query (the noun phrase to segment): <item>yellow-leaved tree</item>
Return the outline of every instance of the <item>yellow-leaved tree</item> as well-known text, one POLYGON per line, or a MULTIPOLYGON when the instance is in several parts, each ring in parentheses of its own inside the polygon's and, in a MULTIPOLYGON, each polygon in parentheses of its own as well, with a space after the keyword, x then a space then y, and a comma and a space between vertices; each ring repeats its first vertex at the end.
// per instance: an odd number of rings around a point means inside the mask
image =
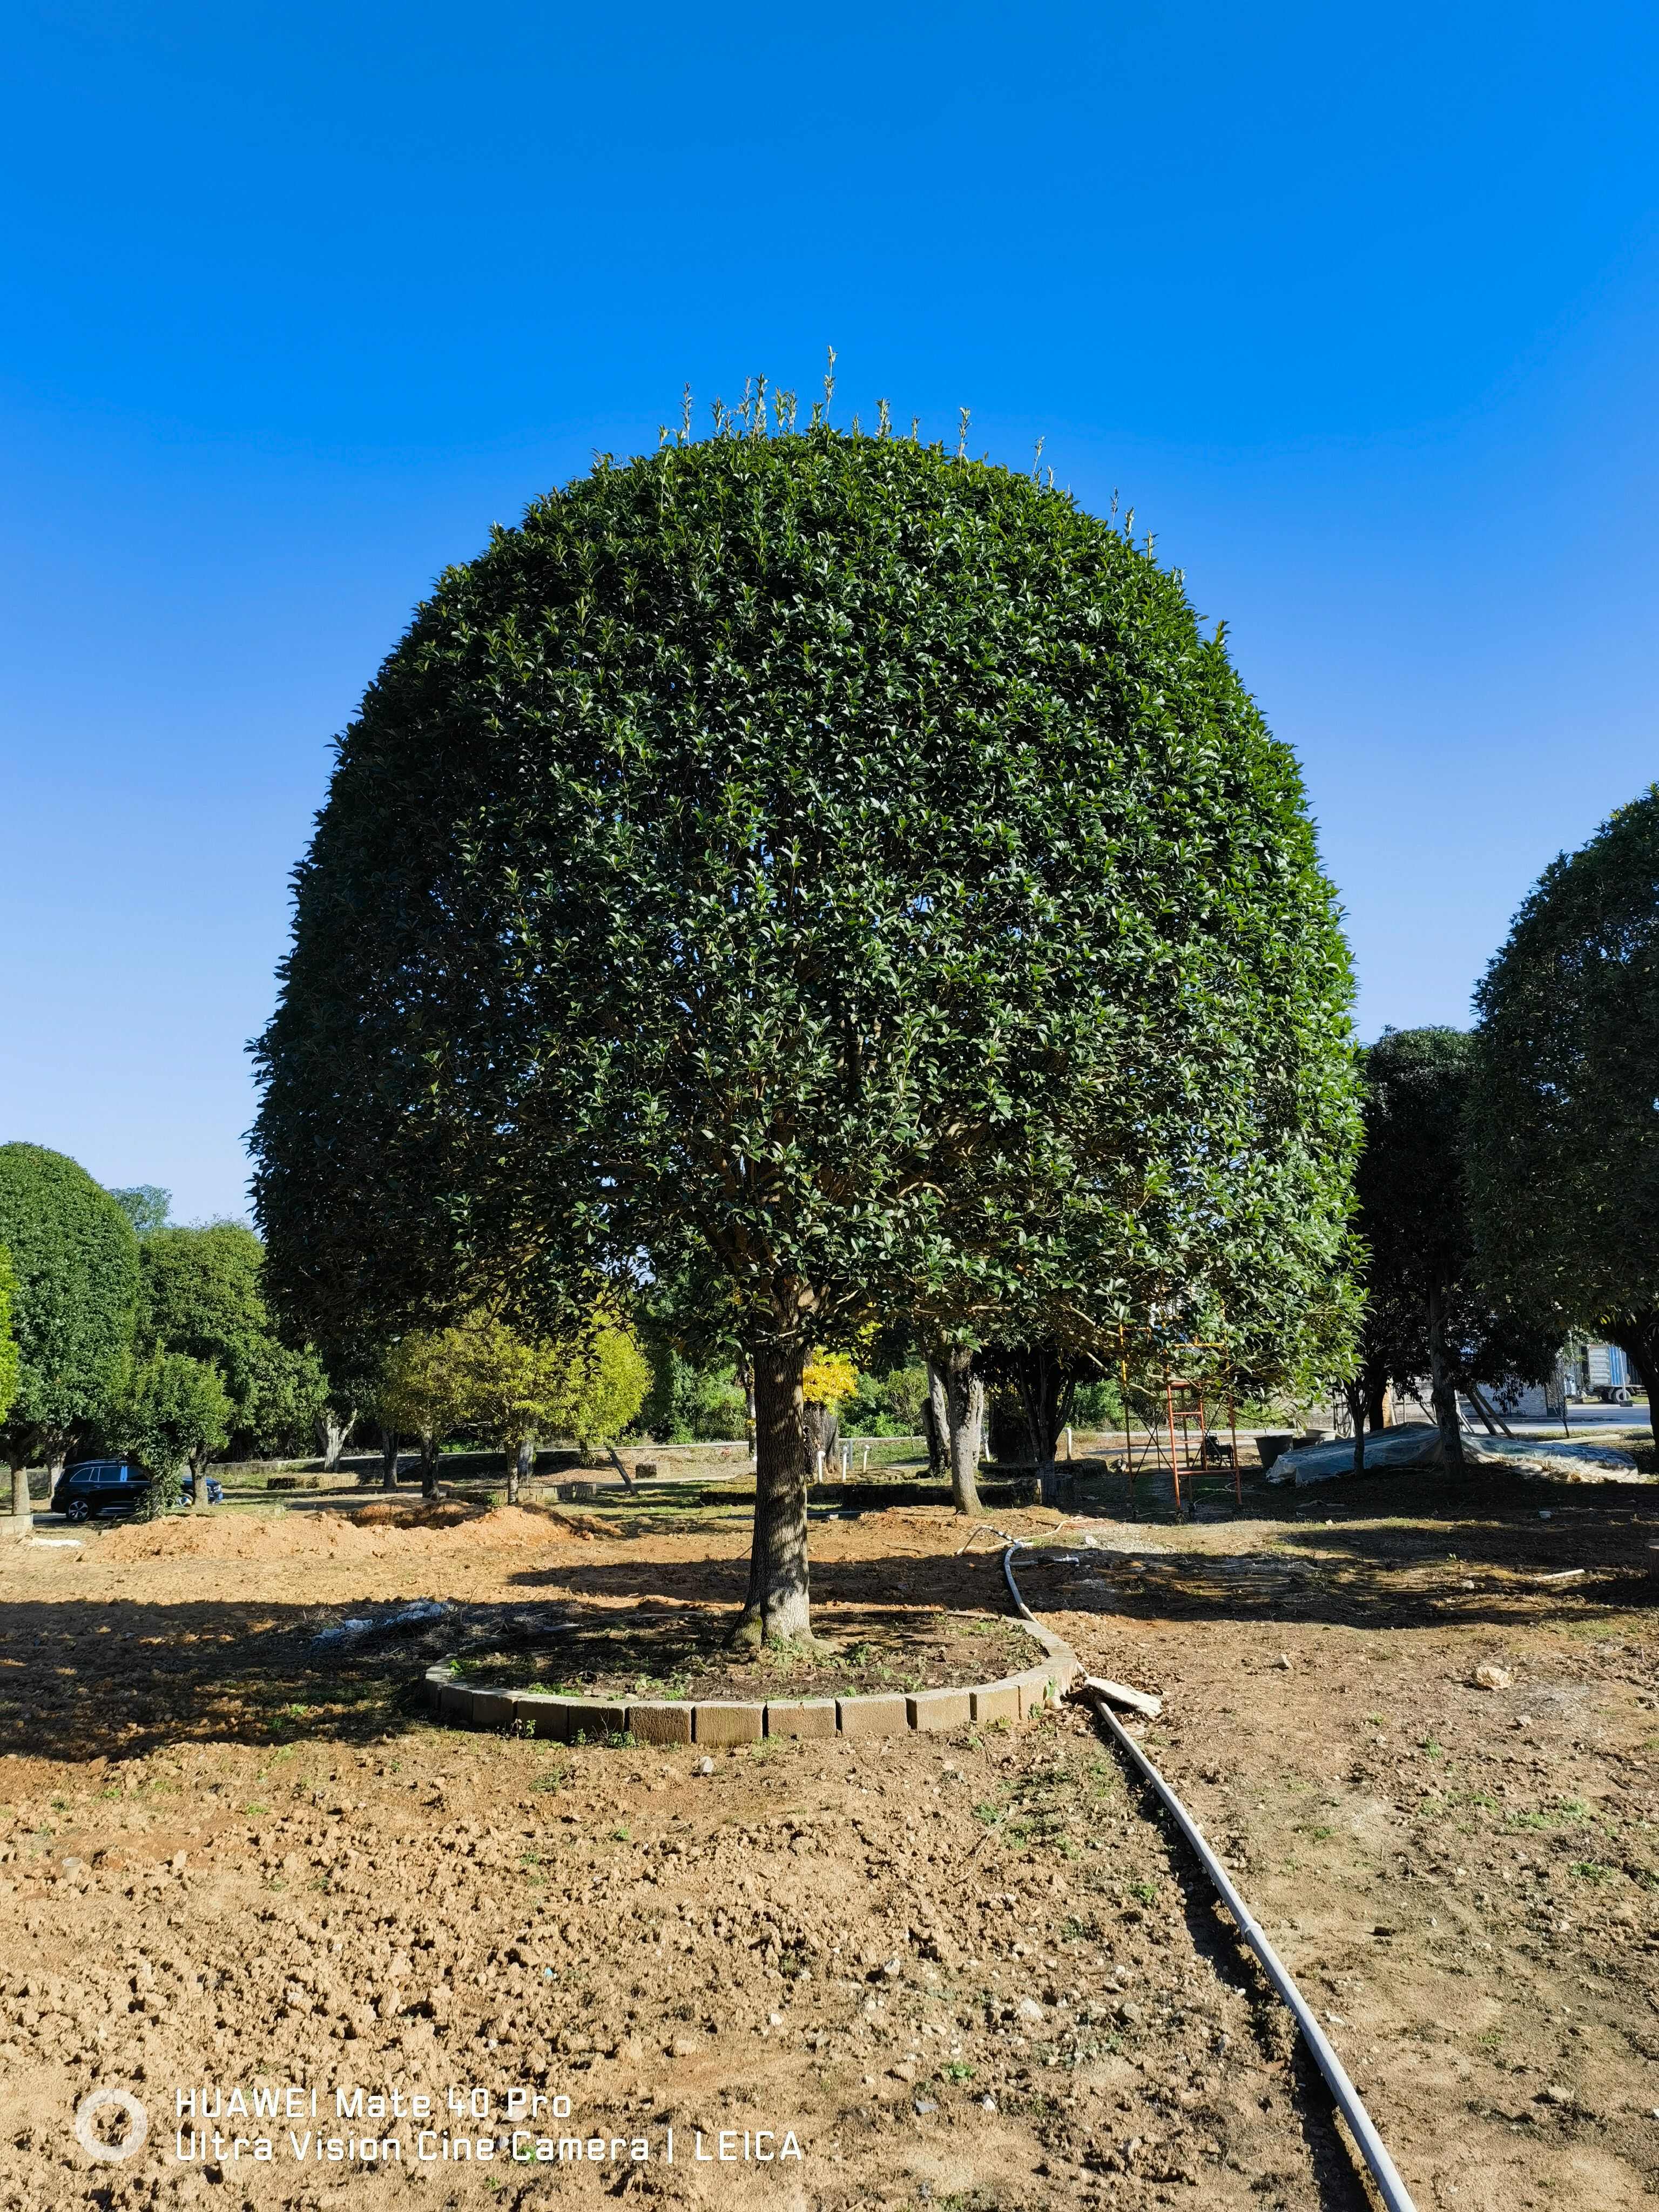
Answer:
POLYGON ((431 1494, 438 1447, 446 1435, 462 1428, 504 1451, 508 1504, 518 1504, 522 1484, 532 1470, 538 1442, 552 1436, 571 1436, 586 1453, 614 1439, 636 1414, 648 1389, 650 1370, 629 1329, 617 1322, 599 1320, 582 1338, 557 1341, 527 1337, 493 1315, 480 1314, 457 1326, 435 1332, 411 1332, 393 1349, 377 1402, 385 1419, 421 1437, 424 1488, 431 1494))
POLYGON ((831 1471, 840 1442, 839 1408, 857 1388, 858 1372, 851 1358, 846 1353, 814 1349, 808 1358, 803 1374, 804 1421, 814 1471, 820 1475, 831 1471))

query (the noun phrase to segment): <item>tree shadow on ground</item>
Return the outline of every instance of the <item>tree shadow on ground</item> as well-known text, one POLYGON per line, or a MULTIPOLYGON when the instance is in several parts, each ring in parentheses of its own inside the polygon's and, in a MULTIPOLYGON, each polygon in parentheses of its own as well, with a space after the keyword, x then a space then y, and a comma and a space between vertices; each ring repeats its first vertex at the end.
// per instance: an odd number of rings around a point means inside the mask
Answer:
MULTIPOLYGON (((0 1750, 76 1761, 131 1757, 165 1742, 223 1741, 267 1746, 311 1738, 365 1741, 428 1723, 419 1680, 422 1668, 465 1645, 526 1644, 584 1602, 623 1609, 647 1601, 737 1613, 746 1586, 747 1556, 582 1558, 574 1546, 555 1560, 508 1574, 515 1595, 490 1604, 465 1602, 419 1632, 318 1641, 319 1632, 347 1617, 381 1618, 395 1608, 378 1601, 314 1605, 117 1599, 11 1600, 0 1633, 0 1750)), ((1653 1607, 1659 1590, 1648 1571, 1649 1544, 1659 1539, 1659 1494, 1620 1485, 1587 1486, 1528 1482, 1478 1472, 1462 1478, 1392 1475, 1351 1492, 1313 1517, 1281 1492, 1273 1540, 1231 1554, 1164 1545, 1115 1528, 1110 1510, 1087 1511, 1054 1541, 1019 1555, 1021 1589, 1034 1612, 1137 1624, 1179 1621, 1339 1624, 1365 1629, 1571 1624, 1618 1607, 1653 1607), (1579 1566, 1584 1580, 1552 1586, 1537 1577, 1579 1566)), ((838 1608, 1008 1610, 999 1547, 988 1536, 964 1554, 949 1516, 911 1528, 918 1548, 902 1549, 903 1520, 881 1528, 866 1557, 814 1558, 811 1578, 822 1626, 834 1632, 838 1608)), ((757 1671, 757 1694, 784 1686, 757 1671)), ((464 1589, 468 1562, 456 1560, 455 1588, 464 1589)))

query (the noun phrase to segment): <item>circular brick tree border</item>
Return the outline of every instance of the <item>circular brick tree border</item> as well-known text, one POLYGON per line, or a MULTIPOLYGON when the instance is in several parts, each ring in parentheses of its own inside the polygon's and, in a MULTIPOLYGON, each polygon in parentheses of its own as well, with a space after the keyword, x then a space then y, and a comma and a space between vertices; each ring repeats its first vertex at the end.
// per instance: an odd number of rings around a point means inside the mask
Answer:
POLYGON ((451 1723, 496 1731, 509 1729, 557 1742, 605 1741, 625 1734, 641 1745, 727 1747, 771 1738, 819 1739, 939 1732, 972 1724, 1018 1724, 1058 1699, 1084 1670, 1069 1646, 1045 1627, 1021 1621, 1018 1625, 1044 1652, 1044 1662, 1012 1677, 978 1686, 900 1693, 752 1702, 727 1700, 678 1701, 556 1696, 513 1688, 472 1688, 454 1680, 452 1662, 441 1662, 425 1671, 426 1701, 436 1717, 451 1723))

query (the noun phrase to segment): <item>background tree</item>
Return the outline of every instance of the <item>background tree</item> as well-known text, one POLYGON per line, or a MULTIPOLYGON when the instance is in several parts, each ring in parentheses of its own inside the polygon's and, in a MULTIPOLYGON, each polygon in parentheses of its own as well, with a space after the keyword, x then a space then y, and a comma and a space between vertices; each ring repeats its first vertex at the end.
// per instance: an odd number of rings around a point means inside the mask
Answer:
POLYGON ((496 1316, 476 1316, 454 1334, 460 1338, 468 1427, 502 1450, 506 1458, 508 1504, 518 1504, 522 1484, 532 1474, 538 1440, 569 1434, 586 1452, 618 1435, 638 1412, 649 1382, 649 1370, 638 1346, 626 1330, 599 1321, 580 1336, 556 1341, 526 1336, 496 1316))
POLYGON ((806 1438, 814 1471, 833 1475, 838 1472, 841 1436, 840 1415, 842 1404, 854 1395, 859 1378, 852 1358, 845 1352, 816 1351, 808 1357, 803 1370, 802 1393, 806 1438))
POLYGON ((1477 1280, 1468 1194, 1468 1118, 1475 1042, 1467 1032, 1436 1027, 1385 1033, 1361 1058, 1364 1143, 1356 1174, 1358 1231, 1368 1249, 1365 1310, 1358 1368, 1348 1387, 1355 1418, 1356 1466, 1363 1466, 1364 1425, 1381 1427, 1384 1389, 1430 1374, 1433 1409, 1447 1462, 1463 1463, 1458 1390, 1476 1395, 1512 1376, 1533 1380, 1547 1372, 1560 1334, 1490 1300, 1477 1280))
POLYGON ((263 1293, 264 1249, 258 1237, 244 1224, 227 1220, 201 1227, 161 1227, 145 1233, 140 1243, 140 1294, 137 1339, 141 1357, 161 1349, 211 1364, 219 1371, 229 1401, 232 1439, 238 1451, 259 1455, 289 1455, 310 1443, 328 1400, 328 1382, 313 1351, 294 1349, 279 1338, 263 1293))
POLYGON ((180 1470, 188 1464, 194 1477, 194 1504, 198 1510, 207 1509, 207 1468, 213 1455, 224 1449, 234 1410, 214 1364, 173 1352, 157 1350, 132 1364, 107 1417, 106 1431, 115 1449, 133 1454, 155 1478, 144 1504, 150 1516, 177 1504, 181 1492, 180 1470))
POLYGON ((375 1406, 394 1436, 400 1431, 414 1435, 419 1443, 423 1495, 435 1494, 437 1456, 443 1440, 465 1426, 472 1410, 476 1389, 473 1341, 467 1329, 453 1327, 439 1331, 411 1331, 392 1348, 374 1395, 375 1406))
POLYGON ((52 1468, 64 1459, 77 1425, 97 1423, 107 1410, 131 1344, 137 1292, 137 1243, 131 1221, 118 1203, 71 1159, 32 1144, 0 1145, 0 1244, 9 1251, 15 1279, 12 1322, 18 1352, 16 1390, 0 1439, 12 1476, 12 1512, 22 1516, 30 1510, 26 1468, 39 1460, 52 1468))
POLYGON ((140 1238, 167 1224, 170 1217, 172 1193, 159 1186, 142 1185, 134 1187, 112 1188, 110 1194, 127 1214, 140 1238))
POLYGON ((791 428, 770 437, 757 404, 720 435, 573 483, 440 581, 349 730, 298 892, 278 1010, 258 1047, 256 1201, 286 1310, 325 1341, 332 1316, 366 1311, 392 1328, 487 1302, 553 1338, 596 1296, 695 1263, 724 1274, 757 1405, 757 1509, 743 1634, 810 1633, 803 1371, 811 1347, 848 1348, 871 1321, 918 1310, 929 1287, 969 1277, 991 1301, 1030 1261, 1031 1191, 1081 1194, 1094 1233, 1065 1249, 1097 1316, 1138 1320, 1172 1296, 1236 1300, 1241 1330, 1278 1359, 1305 1348, 1311 1290, 1340 1274, 1352 1116, 1346 1032, 1348 963, 1294 765, 1151 550, 1024 477, 902 441, 791 428))
POLYGON ((1478 1028, 1470 1105, 1469 1185, 1481 1274, 1493 1295, 1552 1326, 1558 1340, 1576 1328, 1604 1335, 1625 1350, 1647 1391, 1650 1424, 1659 1442, 1659 786, 1615 813, 1579 853, 1557 858, 1527 898, 1477 992, 1478 1028))
MULTIPOLYGON (((985 1447, 986 1387, 982 1352, 944 1328, 930 1329, 927 1362, 931 1437, 939 1438, 943 1452, 943 1471, 951 1483, 954 1508, 962 1514, 976 1514, 980 1510, 976 1471, 985 1447)), ((930 1439, 930 1462, 934 1458, 930 1439)))
POLYGON ((746 1437, 749 1413, 742 1351, 734 1332, 735 1306, 724 1278, 704 1263, 654 1279, 632 1305, 631 1324, 651 1370, 651 1382, 638 1419, 647 1434, 665 1443, 746 1437))

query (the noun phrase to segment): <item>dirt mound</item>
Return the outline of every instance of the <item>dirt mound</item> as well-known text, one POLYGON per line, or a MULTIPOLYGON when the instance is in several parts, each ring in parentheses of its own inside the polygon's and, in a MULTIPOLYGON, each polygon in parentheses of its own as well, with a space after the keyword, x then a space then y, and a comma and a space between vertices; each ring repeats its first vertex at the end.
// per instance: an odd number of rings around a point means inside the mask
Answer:
POLYGON ((373 1504, 354 1510, 349 1517, 357 1526, 368 1528, 450 1528, 483 1517, 479 1509, 458 1501, 441 1504, 412 1506, 401 1505, 387 1500, 373 1504))
POLYGON ((570 1540, 578 1532, 553 1514, 520 1508, 496 1508, 483 1511, 459 1504, 403 1510, 386 1502, 348 1515, 331 1511, 307 1512, 179 1514, 154 1522, 131 1522, 110 1531, 101 1542, 103 1556, 133 1559, 204 1559, 258 1561, 309 1557, 379 1558, 483 1547, 515 1549, 570 1540))

